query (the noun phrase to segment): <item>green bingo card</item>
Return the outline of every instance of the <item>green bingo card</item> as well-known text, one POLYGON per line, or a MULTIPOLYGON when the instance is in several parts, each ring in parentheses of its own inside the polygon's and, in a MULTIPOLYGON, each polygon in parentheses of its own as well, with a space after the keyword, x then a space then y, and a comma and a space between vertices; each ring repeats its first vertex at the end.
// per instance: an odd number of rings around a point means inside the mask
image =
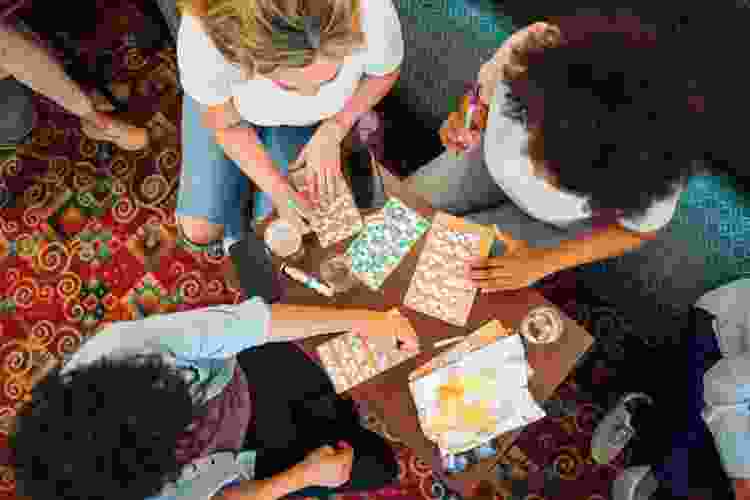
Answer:
POLYGON ((390 274, 400 263, 403 257, 407 255, 414 244, 426 233, 430 226, 430 221, 420 215, 396 198, 389 198, 382 210, 366 219, 367 223, 363 232, 351 243, 346 253, 351 259, 351 265, 353 274, 368 287, 374 290, 378 290, 390 274))

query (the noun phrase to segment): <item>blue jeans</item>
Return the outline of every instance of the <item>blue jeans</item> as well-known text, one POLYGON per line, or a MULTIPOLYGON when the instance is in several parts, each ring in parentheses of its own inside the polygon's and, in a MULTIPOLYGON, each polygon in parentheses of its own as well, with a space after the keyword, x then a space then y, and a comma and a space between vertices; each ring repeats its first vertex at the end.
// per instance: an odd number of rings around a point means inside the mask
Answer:
MULTIPOLYGON (((243 227, 242 202, 250 186, 249 180, 234 161, 226 156, 222 147, 216 142, 213 130, 202 126, 200 105, 186 93, 183 98, 182 129, 182 161, 180 183, 177 199, 176 215, 207 218, 210 223, 224 225, 224 237, 238 241, 250 228, 243 227)), ((282 126, 274 127, 257 126, 243 120, 242 126, 254 129, 274 164, 286 177, 288 165, 296 159, 299 153, 317 130, 318 124, 305 127, 282 126)), ((265 193, 256 192, 253 206, 255 216, 266 216, 273 210, 270 199, 265 193)))
MULTIPOLYGON (((472 222, 485 225, 494 224, 499 230, 510 234, 513 238, 526 241, 530 247, 558 247, 561 241, 578 237, 582 231, 592 228, 591 220, 576 221, 564 229, 531 217, 514 203, 497 184, 488 169, 484 156, 485 135, 472 151, 463 153, 459 158, 447 150, 411 174, 405 182, 407 188, 429 202, 432 207, 466 219, 472 222)), ((503 255, 504 245, 497 239, 490 255, 503 255)))
MULTIPOLYGON (((713 315, 699 308, 691 308, 691 330, 685 334, 687 371, 687 380, 680 381, 679 375, 674 379, 674 384, 682 383, 687 385, 687 420, 682 420, 682 410, 674 407, 669 418, 672 422, 671 451, 662 462, 654 464, 654 474, 676 496, 688 496, 689 478, 710 477, 703 465, 697 470, 690 468, 688 456, 692 456, 695 465, 699 457, 717 472, 721 471, 718 460, 706 459, 710 455, 716 455, 713 438, 702 419, 701 412, 705 405, 703 395, 703 377, 707 370, 722 356, 712 325, 713 315)), ((674 392, 680 386, 666 387, 670 384, 665 383, 664 391, 674 392)))

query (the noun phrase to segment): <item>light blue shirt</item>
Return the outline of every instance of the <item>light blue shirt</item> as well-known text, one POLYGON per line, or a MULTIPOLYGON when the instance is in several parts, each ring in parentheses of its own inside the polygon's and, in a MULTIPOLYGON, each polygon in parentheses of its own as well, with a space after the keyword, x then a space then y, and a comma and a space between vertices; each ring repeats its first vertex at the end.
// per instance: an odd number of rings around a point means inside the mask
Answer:
POLYGON ((695 305, 713 313, 716 317, 713 325, 723 357, 704 375, 704 397, 706 405, 702 416, 713 436, 725 470, 728 476, 733 479, 750 478, 750 349, 750 279, 741 279, 705 294, 695 305))
MULTIPOLYGON (((270 327, 270 308, 262 299, 255 297, 236 305, 223 305, 170 314, 153 316, 140 320, 114 323, 86 340, 81 347, 64 364, 62 374, 105 357, 115 359, 140 354, 162 354, 166 360, 176 366, 195 368, 188 375, 194 378, 196 373, 198 385, 206 384, 206 397, 210 399, 221 393, 232 378, 236 365, 236 354, 246 349, 266 343, 270 327)), ((146 500, 207 500, 223 487, 241 478, 249 480, 253 476, 255 451, 244 451, 237 454, 223 452, 197 460, 184 469, 181 479, 167 486, 160 496, 151 497, 146 500)))

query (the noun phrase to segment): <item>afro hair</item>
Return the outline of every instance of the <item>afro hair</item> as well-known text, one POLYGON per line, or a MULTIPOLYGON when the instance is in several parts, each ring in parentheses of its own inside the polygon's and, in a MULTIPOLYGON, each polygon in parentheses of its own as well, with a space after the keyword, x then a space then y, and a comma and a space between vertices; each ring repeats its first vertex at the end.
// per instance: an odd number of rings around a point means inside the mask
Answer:
POLYGON ((527 153, 534 162, 541 165, 554 176, 560 189, 588 198, 592 210, 619 210, 625 216, 639 216, 655 202, 667 198, 692 175, 702 168, 699 161, 702 157, 700 115, 691 104, 693 85, 685 65, 675 63, 674 46, 667 36, 661 45, 656 44, 655 31, 631 16, 616 17, 581 15, 549 20, 558 30, 558 43, 551 46, 531 40, 514 52, 515 64, 521 71, 505 71, 504 78, 508 84, 507 100, 503 114, 513 120, 523 123, 529 132, 527 153))
POLYGON ((103 359, 61 375, 59 368, 52 371, 33 388, 30 401, 19 413, 10 440, 19 494, 34 500, 72 499, 79 500, 125 500, 140 499, 159 494, 164 485, 177 479, 181 470, 176 458, 177 441, 194 419, 202 416, 203 406, 196 403, 182 370, 166 363, 161 355, 142 355, 120 360, 103 359))

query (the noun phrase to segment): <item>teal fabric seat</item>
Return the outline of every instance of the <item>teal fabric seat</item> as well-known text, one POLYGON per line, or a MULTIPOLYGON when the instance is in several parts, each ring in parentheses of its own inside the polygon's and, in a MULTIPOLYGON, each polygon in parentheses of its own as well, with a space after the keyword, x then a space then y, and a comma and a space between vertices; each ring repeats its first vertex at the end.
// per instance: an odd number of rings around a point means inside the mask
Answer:
POLYGON ((701 175, 693 178, 683 194, 672 222, 655 240, 647 243, 639 249, 623 256, 580 267, 577 271, 580 283, 602 299, 617 305, 634 320, 634 333, 652 343, 659 344, 665 336, 676 338, 680 331, 674 323, 684 321, 684 312, 705 292, 746 275, 750 269, 750 196, 738 189, 734 180, 727 176, 701 175))

